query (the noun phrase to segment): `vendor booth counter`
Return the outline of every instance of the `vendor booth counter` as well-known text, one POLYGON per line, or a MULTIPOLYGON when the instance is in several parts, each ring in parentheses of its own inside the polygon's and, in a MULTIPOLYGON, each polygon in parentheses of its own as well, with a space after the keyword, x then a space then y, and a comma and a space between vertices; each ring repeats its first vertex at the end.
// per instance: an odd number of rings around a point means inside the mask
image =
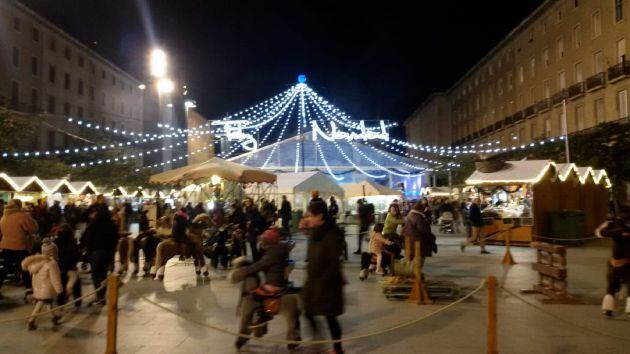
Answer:
POLYGON ((508 161, 498 170, 486 173, 476 170, 465 183, 474 186, 482 203, 482 213, 485 225, 482 231, 484 237, 491 237, 485 242, 492 243, 504 243, 507 236, 516 244, 527 244, 538 239, 548 242, 556 240, 578 240, 593 234, 597 226, 606 220, 610 182, 603 171, 598 173, 589 168, 579 168, 573 164, 560 165, 548 160, 524 160, 520 161, 508 161))

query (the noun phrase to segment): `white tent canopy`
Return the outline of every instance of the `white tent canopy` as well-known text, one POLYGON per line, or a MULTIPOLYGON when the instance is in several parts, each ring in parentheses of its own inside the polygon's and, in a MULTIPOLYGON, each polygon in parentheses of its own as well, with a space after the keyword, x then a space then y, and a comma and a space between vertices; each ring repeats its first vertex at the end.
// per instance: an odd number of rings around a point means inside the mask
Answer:
POLYGON ((343 189, 346 197, 349 198, 369 196, 396 196, 400 197, 403 193, 401 191, 390 188, 374 182, 368 181, 363 181, 358 183, 354 183, 340 184, 343 189))
MULTIPOLYGON (((281 196, 285 195, 292 204, 293 209, 298 209, 305 210, 310 199, 310 194, 312 190, 317 190, 322 198, 326 200, 333 196, 337 198, 340 204, 344 196, 344 191, 332 178, 321 172, 316 171, 287 173, 277 173, 277 187, 270 193, 269 198, 275 200, 278 206, 280 206, 281 196)), ((249 195, 256 195, 257 193, 253 187, 249 187, 244 191, 249 195)))
POLYGON ((153 175, 150 178, 150 182, 159 184, 196 183, 208 181, 214 176, 217 176, 224 180, 241 183, 272 183, 276 181, 276 177, 273 173, 256 168, 246 166, 214 157, 204 162, 185 166, 153 175))
POLYGON ((556 165, 550 160, 521 160, 519 161, 506 161, 505 166, 499 171, 488 173, 484 173, 478 170, 474 171, 472 175, 466 180, 466 184, 473 185, 488 183, 504 184, 515 183, 535 183, 539 181, 550 167, 556 168, 556 165))

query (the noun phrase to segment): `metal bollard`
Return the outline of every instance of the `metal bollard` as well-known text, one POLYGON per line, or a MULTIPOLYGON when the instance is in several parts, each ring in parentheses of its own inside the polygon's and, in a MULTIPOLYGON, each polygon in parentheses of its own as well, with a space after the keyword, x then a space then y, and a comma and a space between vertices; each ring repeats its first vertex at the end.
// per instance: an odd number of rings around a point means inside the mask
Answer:
POLYGON ((497 345, 497 324, 496 301, 496 294, 497 280, 495 276, 488 276, 486 281, 487 293, 487 354, 498 354, 497 345))
POLYGON ((107 306, 108 310, 107 338, 106 354, 116 354, 117 342, 117 321, 118 311, 117 307, 118 301, 118 286, 119 280, 117 275, 110 275, 107 280, 108 284, 107 306))

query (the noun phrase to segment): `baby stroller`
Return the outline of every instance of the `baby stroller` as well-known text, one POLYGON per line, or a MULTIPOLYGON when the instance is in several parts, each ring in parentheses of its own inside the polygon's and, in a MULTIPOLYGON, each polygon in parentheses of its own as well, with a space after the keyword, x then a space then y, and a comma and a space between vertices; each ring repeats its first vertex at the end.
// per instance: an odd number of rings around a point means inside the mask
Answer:
POLYGON ((444 211, 438 219, 439 231, 442 233, 454 233, 454 218, 452 213, 447 211, 444 211))

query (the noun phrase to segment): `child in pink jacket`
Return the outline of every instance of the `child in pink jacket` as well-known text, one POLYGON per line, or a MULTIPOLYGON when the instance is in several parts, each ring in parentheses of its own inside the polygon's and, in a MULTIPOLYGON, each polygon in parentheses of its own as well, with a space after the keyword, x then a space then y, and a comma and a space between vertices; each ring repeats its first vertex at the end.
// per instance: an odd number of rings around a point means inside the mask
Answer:
MULTIPOLYGON (((41 254, 35 254, 24 259, 21 264, 23 270, 27 270, 32 275, 33 297, 36 301, 32 314, 28 321, 28 326, 29 330, 35 330, 37 327, 35 319, 44 306, 50 311, 53 301, 63 290, 60 271, 56 260, 57 254, 57 248, 48 237, 42 240, 41 254)), ((61 317, 56 311, 52 311, 52 321, 54 325, 58 324, 61 317)))

